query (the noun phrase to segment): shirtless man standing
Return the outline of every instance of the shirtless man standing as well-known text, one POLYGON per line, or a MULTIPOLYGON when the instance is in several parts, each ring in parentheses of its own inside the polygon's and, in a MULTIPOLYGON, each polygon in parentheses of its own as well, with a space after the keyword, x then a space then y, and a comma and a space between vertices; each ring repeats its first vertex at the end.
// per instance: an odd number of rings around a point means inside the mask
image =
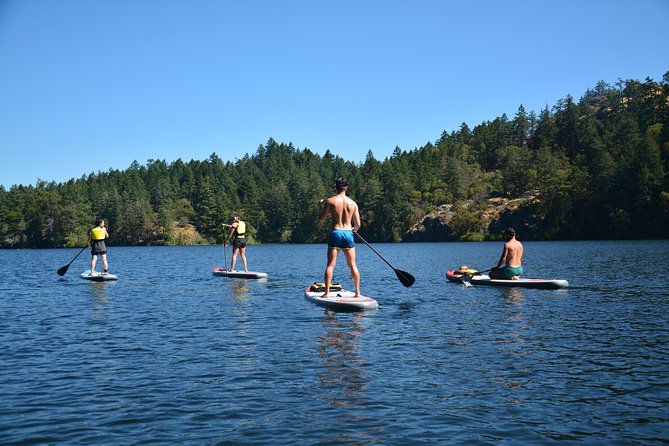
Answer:
POLYGON ((516 234, 514 228, 507 228, 504 233, 506 240, 503 251, 496 268, 493 268, 490 272, 489 277, 499 279, 509 279, 518 280, 523 271, 522 265, 523 245, 515 238, 516 234), (505 267, 501 267, 504 263, 505 267))
POLYGON ((355 289, 355 296, 360 298, 360 274, 357 267, 355 257, 355 244, 353 232, 357 232, 360 227, 360 219, 358 207, 355 201, 345 195, 349 184, 342 178, 338 178, 335 183, 335 187, 337 194, 325 200, 320 200, 319 220, 323 221, 330 215, 332 222, 332 228, 328 240, 327 264, 324 276, 325 284, 325 291, 323 297, 329 297, 329 292, 333 276, 339 249, 343 250, 347 262, 350 270, 355 289))

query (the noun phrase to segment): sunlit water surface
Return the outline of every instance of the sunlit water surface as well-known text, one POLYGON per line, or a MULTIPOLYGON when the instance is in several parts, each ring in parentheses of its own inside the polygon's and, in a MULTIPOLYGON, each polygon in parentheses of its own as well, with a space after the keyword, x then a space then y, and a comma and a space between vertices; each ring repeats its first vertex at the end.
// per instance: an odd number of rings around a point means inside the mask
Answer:
MULTIPOLYGON (((0 348, 0 444, 385 444, 482 444, 497 445, 586 444, 617 445, 669 443, 669 316, 668 241, 617 242, 526 242, 526 277, 569 279, 571 288, 557 291, 469 287, 446 282, 445 270, 463 264, 480 269, 492 267, 501 252, 501 243, 374 244, 375 249, 396 267, 417 277, 413 287, 403 288, 392 269, 365 245, 358 246, 358 260, 363 278, 363 293, 379 300, 379 309, 365 313, 331 313, 303 299, 303 288, 322 277, 325 260, 324 245, 249 245, 250 270, 269 272, 267 282, 212 277, 211 269, 231 260, 221 247, 110 247, 110 270, 121 278, 116 282, 90 283, 77 277, 89 264, 88 251, 80 256, 61 279, 55 271, 76 256, 78 250, 0 250, 0 348)), ((335 278, 350 289, 350 277, 342 257, 335 278)))

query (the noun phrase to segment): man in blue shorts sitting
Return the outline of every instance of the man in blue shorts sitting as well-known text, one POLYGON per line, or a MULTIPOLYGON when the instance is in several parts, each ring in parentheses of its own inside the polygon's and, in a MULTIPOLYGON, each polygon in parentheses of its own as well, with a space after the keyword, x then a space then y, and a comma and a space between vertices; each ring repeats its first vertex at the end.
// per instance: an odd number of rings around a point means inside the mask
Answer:
POLYGON ((328 297, 339 250, 343 251, 350 270, 355 289, 355 296, 360 298, 360 274, 357 267, 355 257, 355 244, 353 232, 360 229, 360 217, 357 203, 346 195, 348 184, 343 178, 338 178, 335 182, 336 195, 329 198, 320 200, 319 220, 323 221, 330 215, 332 222, 331 231, 328 240, 327 265, 324 276, 325 288, 324 297, 328 297))
POLYGON ((523 271, 522 264, 522 258, 524 249, 522 244, 516 239, 516 231, 512 228, 508 228, 503 232, 506 240, 503 251, 496 268, 493 268, 490 272, 489 277, 495 279, 507 279, 518 280, 523 271))

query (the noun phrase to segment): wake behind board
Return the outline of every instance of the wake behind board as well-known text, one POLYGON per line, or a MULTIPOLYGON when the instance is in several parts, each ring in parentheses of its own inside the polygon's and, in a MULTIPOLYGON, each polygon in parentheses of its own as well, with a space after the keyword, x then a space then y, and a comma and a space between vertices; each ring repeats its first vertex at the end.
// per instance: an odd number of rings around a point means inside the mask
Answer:
MULTIPOLYGON (((566 288, 570 285, 567 280, 553 279, 539 279, 521 278, 517 280, 505 279, 492 279, 486 274, 474 275, 470 277, 469 282, 473 285, 509 287, 517 287, 541 289, 557 289, 566 288)), ((446 274, 447 279, 456 283, 463 283, 462 279, 463 275, 457 271, 452 270, 448 270, 446 274)))
POLYGON ((217 267, 212 269, 212 274, 215 276, 235 278, 254 279, 268 279, 268 274, 264 272, 246 271, 228 271, 224 268, 217 267))
POLYGON ((106 274, 98 272, 93 273, 93 275, 90 275, 90 270, 87 270, 80 274, 80 278, 91 281, 103 282, 104 281, 113 281, 118 280, 118 276, 113 274, 106 274))
POLYGON ((337 291, 330 291, 328 299, 323 297, 324 291, 311 291, 312 287, 310 286, 306 288, 304 295, 306 299, 314 303, 319 306, 336 311, 357 311, 370 310, 378 308, 378 303, 375 299, 368 297, 355 297, 355 292, 343 290, 337 291))

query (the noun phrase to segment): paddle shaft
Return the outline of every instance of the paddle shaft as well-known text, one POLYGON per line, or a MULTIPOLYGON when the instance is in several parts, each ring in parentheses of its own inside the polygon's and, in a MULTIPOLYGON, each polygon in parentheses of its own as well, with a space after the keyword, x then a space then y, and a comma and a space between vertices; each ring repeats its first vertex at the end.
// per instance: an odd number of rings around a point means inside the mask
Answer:
POLYGON ((66 266, 62 267, 58 270, 58 274, 62 276, 63 275, 66 273, 70 266, 87 247, 88 249, 88 245, 85 245, 80 251, 66 266))
POLYGON ((353 232, 376 254, 389 266, 395 271, 397 277, 400 281, 405 287, 410 287, 415 282, 415 278, 410 274, 404 271, 402 271, 396 268, 391 264, 377 251, 359 234, 357 232, 353 232))
POLYGON ((473 276, 477 275, 481 275, 479 274, 489 272, 497 268, 489 268, 491 269, 481 271, 477 271, 474 273, 465 273, 463 274, 473 276))
POLYGON ((353 232, 375 253, 388 265, 392 268, 395 269, 395 267, 391 264, 373 247, 361 236, 356 232, 353 232))
POLYGON ((470 279, 474 276, 483 273, 491 271, 496 268, 492 268, 487 270, 482 271, 478 271, 474 273, 463 273, 461 279, 463 283, 466 287, 470 287, 471 286, 470 279))

